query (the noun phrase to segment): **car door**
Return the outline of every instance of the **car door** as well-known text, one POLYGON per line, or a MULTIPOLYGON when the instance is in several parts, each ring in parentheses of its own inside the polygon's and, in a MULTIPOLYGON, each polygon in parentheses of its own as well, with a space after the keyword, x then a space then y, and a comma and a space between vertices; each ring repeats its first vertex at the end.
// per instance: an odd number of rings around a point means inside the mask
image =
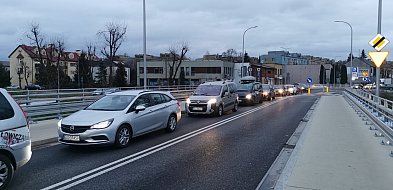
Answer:
POLYGON ((151 107, 152 115, 154 115, 154 119, 157 120, 157 125, 150 129, 153 130, 154 130, 158 128, 162 128, 165 127, 167 122, 169 118, 169 114, 168 108, 170 105, 171 104, 165 101, 160 93, 151 93, 153 94, 149 94, 153 103, 151 107))
POLYGON ((235 105, 233 104, 237 101, 238 97, 237 92, 236 94, 236 89, 235 84, 231 83, 229 85, 228 83, 230 97, 231 105, 235 105))
POLYGON ((131 109, 131 114, 133 115, 129 118, 131 121, 133 128, 134 135, 139 135, 147 132, 158 125, 158 120, 155 119, 155 114, 157 114, 152 111, 152 102, 149 94, 143 94, 136 99, 130 109, 131 109), (146 109, 138 112, 134 111, 132 111, 133 110, 139 105, 143 105, 146 109))
POLYGON ((223 85, 222 89, 221 98, 224 105, 224 110, 228 110, 229 105, 230 107, 231 101, 231 100, 228 87, 225 83, 225 85, 223 85))

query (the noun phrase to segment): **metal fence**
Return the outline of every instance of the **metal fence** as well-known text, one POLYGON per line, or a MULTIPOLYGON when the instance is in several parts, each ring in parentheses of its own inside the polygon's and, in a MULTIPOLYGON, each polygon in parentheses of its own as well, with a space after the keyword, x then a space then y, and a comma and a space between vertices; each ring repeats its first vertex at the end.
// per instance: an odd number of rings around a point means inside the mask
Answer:
POLYGON ((345 92, 351 100, 358 104, 362 110, 368 112, 368 115, 372 117, 372 118, 385 133, 391 138, 393 137, 393 101, 388 100, 380 97, 378 97, 373 94, 366 92, 362 90, 347 89, 345 92))
MULTIPOLYGON (((52 90, 30 90, 8 91, 11 95, 20 105, 26 113, 30 123, 37 121, 64 117, 69 115, 84 108, 103 96, 105 95, 94 95, 93 93, 96 89, 56 89, 52 90)), ((172 95, 180 101, 182 101, 192 93, 197 86, 150 86, 146 88, 149 90, 170 91, 172 95)), ((122 91, 127 90, 143 89, 143 87, 123 87, 125 88, 117 88, 122 91)))

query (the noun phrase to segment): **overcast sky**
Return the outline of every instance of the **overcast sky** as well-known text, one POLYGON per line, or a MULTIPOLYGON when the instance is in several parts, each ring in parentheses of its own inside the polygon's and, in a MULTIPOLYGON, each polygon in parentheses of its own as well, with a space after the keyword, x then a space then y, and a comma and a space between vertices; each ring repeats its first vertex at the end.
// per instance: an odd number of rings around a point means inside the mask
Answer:
MULTIPOLYGON (((334 23, 333 20, 344 20, 352 24, 354 31, 354 43, 353 47, 354 55, 358 56, 360 50, 373 51, 368 42, 377 34, 377 18, 378 0, 241 0, 146 0, 147 22, 147 53, 157 55, 161 52, 166 52, 169 46, 177 42, 186 41, 190 43, 190 50, 187 56, 193 59, 201 57, 207 52, 212 54, 221 53, 230 48, 242 51, 242 36, 245 29, 257 24, 258 28, 250 30, 246 33, 245 48, 249 55, 257 57, 272 50, 287 50, 305 55, 321 56, 336 59, 347 59, 350 49, 350 30, 348 26, 342 23, 334 23)), ((87 42, 93 42, 100 46, 101 42, 96 34, 99 30, 103 30, 107 22, 114 21, 127 24, 127 38, 118 53, 131 55, 143 53, 142 28, 142 0, 55 0, 1 0, 0 9, 0 60, 8 60, 8 55, 20 44, 30 44, 29 40, 25 37, 32 22, 39 23, 42 32, 47 39, 59 36, 65 39, 66 50, 85 49, 87 42)), ((388 9, 393 7, 393 2, 384 0, 383 5, 382 34, 393 42, 393 12, 388 9)), ((388 44, 384 50, 391 50, 392 45, 388 44)))

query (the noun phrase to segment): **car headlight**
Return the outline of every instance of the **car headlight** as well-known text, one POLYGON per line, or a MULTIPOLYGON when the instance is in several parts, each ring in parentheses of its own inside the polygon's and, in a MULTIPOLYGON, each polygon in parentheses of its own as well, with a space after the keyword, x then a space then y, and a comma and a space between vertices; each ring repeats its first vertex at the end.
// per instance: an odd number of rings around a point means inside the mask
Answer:
POLYGON ((103 121, 95 124, 90 128, 92 129, 103 129, 109 127, 111 123, 112 123, 114 119, 110 119, 110 120, 103 121))
POLYGON ((306 87, 301 87, 301 90, 304 90, 305 88, 306 87))
POLYGON ((217 101, 215 98, 213 99, 211 99, 206 103, 211 104, 215 104, 217 101))
POLYGON ((62 119, 60 119, 57 124, 58 128, 61 128, 61 125, 62 119))
POLYGON ((186 101, 187 104, 190 104, 191 102, 189 98, 187 98, 186 101))
POLYGON ((289 88, 289 91, 293 91, 295 89, 293 88, 289 88))
POLYGON ((278 91, 279 93, 283 93, 283 89, 279 89, 278 91))
POLYGON ((268 92, 263 92, 263 95, 267 96, 268 94, 268 92))
POLYGON ((251 93, 250 95, 249 93, 247 96, 246 94, 246 99, 251 99, 252 97, 251 93))

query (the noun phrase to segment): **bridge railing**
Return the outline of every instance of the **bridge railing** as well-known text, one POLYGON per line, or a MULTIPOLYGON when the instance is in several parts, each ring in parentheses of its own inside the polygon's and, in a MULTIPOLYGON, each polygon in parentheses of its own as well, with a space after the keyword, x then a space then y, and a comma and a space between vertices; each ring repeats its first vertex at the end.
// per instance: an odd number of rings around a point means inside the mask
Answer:
POLYGON ((347 88, 345 92, 348 96, 347 97, 354 101, 361 109, 367 113, 389 137, 391 140, 393 137, 393 101, 382 98, 374 95, 374 94, 361 90, 356 90, 347 88))
MULTIPOLYGON (((103 96, 104 95, 94 95, 92 91, 97 90, 94 88, 89 89, 76 89, 32 90, 8 91, 11 95, 20 105, 26 113, 30 123, 37 121, 65 117, 86 107, 103 96)), ((180 101, 182 101, 191 94, 197 86, 150 86, 146 88, 150 90, 170 91, 172 95, 180 101)), ((127 90, 143 89, 143 87, 124 87, 119 89, 122 91, 127 90)))

